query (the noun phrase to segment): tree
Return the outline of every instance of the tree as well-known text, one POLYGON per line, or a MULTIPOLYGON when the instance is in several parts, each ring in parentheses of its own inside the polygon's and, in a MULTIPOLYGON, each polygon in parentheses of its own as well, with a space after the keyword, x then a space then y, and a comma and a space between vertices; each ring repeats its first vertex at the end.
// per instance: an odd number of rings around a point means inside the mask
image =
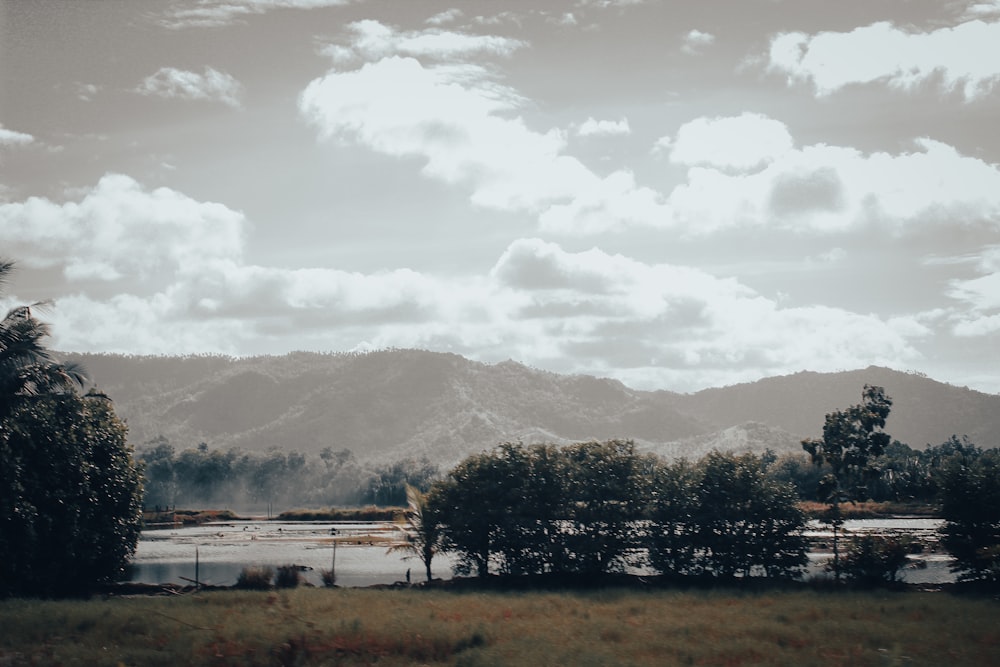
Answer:
MULTIPOLYGON (((44 346, 43 341, 49 334, 49 326, 34 317, 30 306, 19 306, 10 310, 0 323, 0 421, 9 415, 15 407, 18 400, 26 396, 36 396, 55 391, 64 391, 82 387, 86 379, 85 371, 78 365, 57 363, 50 351, 44 346)), ((0 289, 4 286, 13 270, 15 263, 0 259, 0 289)), ((44 304, 33 304, 37 307, 44 304)))
MULTIPOLYGON (((0 322, 0 595, 21 594, 55 595, 85 591, 97 583, 113 580, 121 573, 135 549, 141 516, 141 483, 126 438, 125 425, 117 417, 107 396, 92 392, 82 397, 74 391, 84 383, 85 375, 78 366, 57 363, 42 341, 50 333, 47 325, 37 320, 28 305, 12 309, 0 322)), ((0 259, 0 286, 8 278, 14 264, 0 259)))
POLYGON ((502 484, 500 480, 498 458, 495 454, 485 452, 466 458, 448 473, 444 479, 432 486, 432 492, 444 531, 443 542, 445 549, 457 553, 458 561, 455 568, 457 573, 468 573, 474 570, 479 577, 485 577, 489 575, 491 556, 495 547, 499 524, 503 521, 505 510, 499 506, 498 500, 502 484))
POLYGON ((695 515, 698 509, 697 489, 699 469, 682 459, 671 465, 660 463, 654 472, 650 498, 650 528, 647 536, 650 564, 662 574, 672 576, 688 576, 696 573, 696 530, 695 515))
POLYGON ((817 492, 819 498, 830 506, 825 520, 833 529, 834 556, 833 567, 836 579, 840 580, 839 534, 844 521, 840 508, 842 503, 863 500, 867 497, 867 485, 879 472, 870 464, 873 459, 882 455, 892 437, 883 431, 892 403, 882 387, 865 385, 861 403, 826 415, 822 439, 802 440, 802 447, 810 456, 814 464, 828 466, 830 472, 819 481, 817 492))
POLYGON ((119 578, 133 553, 139 536, 141 516, 141 481, 126 440, 126 427, 114 413, 111 403, 104 395, 64 393, 22 399, 3 423, 0 445, 0 595, 60 595, 87 592, 95 585, 119 578))
POLYGON ((569 527, 562 540, 565 546, 564 563, 570 571, 592 575, 622 570, 636 555, 639 544, 639 520, 643 518, 649 474, 655 467, 651 458, 642 457, 636 453, 634 443, 626 440, 613 440, 605 442, 589 442, 574 444, 562 450, 565 460, 566 504, 569 527))
POLYGON ((700 571, 721 578, 748 577, 759 571, 770 577, 796 576, 805 564, 807 548, 802 532, 806 517, 796 504, 797 498, 791 486, 774 482, 765 475, 761 459, 751 454, 740 456, 717 453, 708 455, 701 463, 695 488, 697 506, 692 517, 695 552, 700 571))
POLYGON ((403 552, 411 554, 419 558, 425 567, 426 578, 429 583, 432 579, 431 565, 434 557, 440 551, 442 539, 441 528, 437 515, 437 509, 427 496, 414 486, 407 484, 406 488, 407 500, 407 509, 400 522, 400 528, 403 533, 403 541, 390 547, 389 552, 403 552))
POLYGON ((979 581, 1000 583, 1000 450, 978 450, 974 446, 955 453, 944 463, 940 481, 941 487, 942 513, 945 522, 942 528, 942 544, 955 559, 952 569, 961 581, 979 581))

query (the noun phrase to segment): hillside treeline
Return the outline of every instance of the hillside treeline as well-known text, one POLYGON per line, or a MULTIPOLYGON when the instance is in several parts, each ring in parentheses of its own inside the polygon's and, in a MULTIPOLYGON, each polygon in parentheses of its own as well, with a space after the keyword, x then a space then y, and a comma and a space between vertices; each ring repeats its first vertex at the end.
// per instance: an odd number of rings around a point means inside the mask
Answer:
MULTIPOLYGON (((180 450, 162 436, 137 447, 137 457, 142 466, 145 483, 144 505, 151 510, 157 507, 210 508, 276 508, 368 505, 405 506, 407 483, 425 492, 433 481, 442 477, 442 471, 428 460, 411 458, 380 464, 360 464, 350 450, 326 448, 317 456, 274 448, 263 453, 232 448, 218 451, 204 444, 180 450)), ((867 498, 876 501, 936 503, 939 495, 942 465, 956 454, 975 456, 983 450, 964 438, 953 437, 946 442, 920 451, 896 441, 887 447, 885 453, 869 462, 877 474, 867 482, 867 498)), ((768 450, 759 457, 763 473, 773 481, 790 484, 801 500, 823 501, 817 497, 818 482, 829 470, 812 463, 806 454, 777 456, 768 450)))
POLYGON ((234 448, 224 450, 210 449, 205 443, 178 451, 166 438, 160 437, 137 448, 137 456, 144 479, 144 505, 147 510, 170 507, 191 508, 227 508, 261 510, 267 508, 318 507, 363 505, 402 506, 406 501, 406 484, 426 489, 440 474, 439 468, 425 459, 406 459, 383 464, 359 464, 350 450, 326 448, 317 456, 274 448, 265 452, 252 452, 234 448))

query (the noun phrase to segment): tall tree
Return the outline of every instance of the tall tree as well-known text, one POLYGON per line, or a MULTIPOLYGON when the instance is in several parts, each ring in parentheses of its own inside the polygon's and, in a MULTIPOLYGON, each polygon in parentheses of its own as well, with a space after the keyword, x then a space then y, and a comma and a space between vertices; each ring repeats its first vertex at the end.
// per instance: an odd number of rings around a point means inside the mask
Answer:
MULTIPOLYGON (((117 418, 107 397, 93 392, 81 397, 75 390, 85 380, 81 369, 57 363, 42 342, 50 329, 34 317, 29 306, 12 309, 0 322, 0 595, 55 595, 87 591, 93 584, 111 580, 121 573, 134 551, 138 538, 141 513, 141 481, 126 440, 126 426, 117 418)), ((14 264, 0 260, 0 283, 7 279, 14 264)))
MULTIPOLYGON (((33 316, 32 307, 37 308, 45 304, 38 303, 31 306, 19 306, 10 310, 0 322, 0 420, 9 415, 20 398, 81 387, 86 380, 85 372, 79 365, 58 363, 43 342, 50 332, 50 327, 33 316)), ((15 265, 10 261, 0 259, 0 295, 11 275, 15 265)))
POLYGON ((837 581, 841 578, 839 539, 844 520, 841 510, 841 503, 866 499, 868 484, 879 472, 870 464, 874 458, 881 456, 891 441, 891 436, 883 430, 893 402, 880 386, 864 385, 861 404, 826 414, 822 438, 802 440, 802 447, 810 456, 814 464, 828 466, 830 472, 820 480, 817 492, 820 499, 830 506, 825 521, 832 527, 834 549, 833 570, 837 581))

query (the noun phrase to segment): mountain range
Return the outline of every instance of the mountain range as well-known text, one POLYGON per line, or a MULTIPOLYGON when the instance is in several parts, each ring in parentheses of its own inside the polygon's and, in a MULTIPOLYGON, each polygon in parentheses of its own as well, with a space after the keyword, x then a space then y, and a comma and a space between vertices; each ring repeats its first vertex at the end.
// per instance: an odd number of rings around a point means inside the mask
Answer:
POLYGON ((895 403, 885 429, 896 439, 919 449, 962 434, 983 448, 1000 445, 1000 397, 938 382, 925 376, 877 367, 834 373, 804 372, 688 394, 634 390, 615 380, 542 371, 511 361, 487 365, 457 355, 416 350, 390 350, 359 354, 290 353, 286 355, 237 358, 218 356, 131 356, 100 354, 64 354, 61 358, 83 364, 98 389, 109 396, 129 426, 131 442, 137 446, 163 435, 180 450, 204 442, 213 448, 239 447, 247 450, 286 449, 315 454, 325 448, 350 449, 361 462, 425 457, 443 467, 504 441, 567 443, 591 439, 632 438, 641 449, 667 456, 697 458, 711 450, 801 452, 800 440, 821 435, 825 414, 860 402, 864 384, 882 385, 895 403))

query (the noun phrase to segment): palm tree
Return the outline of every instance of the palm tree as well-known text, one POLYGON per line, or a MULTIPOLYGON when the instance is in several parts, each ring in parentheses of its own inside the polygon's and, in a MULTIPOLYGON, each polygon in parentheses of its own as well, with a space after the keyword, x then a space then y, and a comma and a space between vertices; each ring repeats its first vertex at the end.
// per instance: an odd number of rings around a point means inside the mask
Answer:
MULTIPOLYGON (((49 326, 35 318, 30 309, 42 307, 45 303, 37 303, 32 306, 19 306, 10 310, 0 322, 0 419, 7 417, 15 407, 16 402, 24 397, 71 390, 82 386, 87 380, 85 371, 77 364, 58 362, 42 342, 50 333, 49 326)), ((0 294, 14 268, 14 262, 0 259, 0 294)))
POLYGON ((424 565, 428 582, 432 580, 431 562, 441 548, 441 527, 430 504, 426 495, 410 484, 406 484, 406 492, 408 508, 397 524, 404 536, 402 541, 389 547, 388 552, 405 552, 418 557, 424 565))

